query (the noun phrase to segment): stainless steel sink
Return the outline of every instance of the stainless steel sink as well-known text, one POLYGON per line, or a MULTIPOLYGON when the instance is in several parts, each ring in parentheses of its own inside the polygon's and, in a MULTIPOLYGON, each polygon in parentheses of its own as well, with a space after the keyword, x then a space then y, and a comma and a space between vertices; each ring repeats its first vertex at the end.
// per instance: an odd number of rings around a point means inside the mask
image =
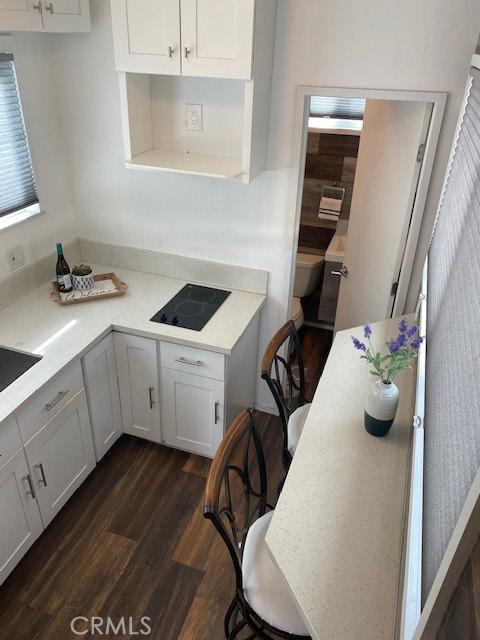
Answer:
POLYGON ((0 393, 8 386, 23 374, 41 359, 41 356, 36 355, 4 347, 0 347, 0 393))

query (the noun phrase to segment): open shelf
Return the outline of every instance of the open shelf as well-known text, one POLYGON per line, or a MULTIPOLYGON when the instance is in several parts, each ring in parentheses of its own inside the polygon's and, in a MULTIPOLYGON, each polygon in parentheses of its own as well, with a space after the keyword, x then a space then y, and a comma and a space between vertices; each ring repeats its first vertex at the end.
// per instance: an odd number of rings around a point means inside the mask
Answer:
POLYGON ((254 81, 129 73, 119 73, 125 158, 127 168, 148 171, 162 171, 183 173, 249 182, 264 169, 266 158, 266 135, 265 118, 267 102, 263 93, 254 90, 254 81), (189 103, 202 105, 203 125, 201 132, 187 129, 186 108, 189 103), (255 95, 258 103, 256 108, 255 95))
POLYGON ((232 158, 205 154, 193 153, 170 150, 155 149, 135 155, 131 160, 126 160, 126 166, 132 169, 165 171, 199 175, 228 179, 232 179, 242 175, 242 160, 239 158, 232 158))

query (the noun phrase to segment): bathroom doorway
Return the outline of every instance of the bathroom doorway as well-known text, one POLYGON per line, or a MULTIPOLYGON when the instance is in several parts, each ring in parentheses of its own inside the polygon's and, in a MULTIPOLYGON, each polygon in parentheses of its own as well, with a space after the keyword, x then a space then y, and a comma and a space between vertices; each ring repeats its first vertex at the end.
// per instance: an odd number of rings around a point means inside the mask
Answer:
POLYGON ((403 313, 445 102, 445 94, 419 92, 325 89, 301 87, 299 91, 298 156, 299 176, 296 202, 295 241, 292 263, 289 315, 295 319, 297 326, 329 333, 403 313))

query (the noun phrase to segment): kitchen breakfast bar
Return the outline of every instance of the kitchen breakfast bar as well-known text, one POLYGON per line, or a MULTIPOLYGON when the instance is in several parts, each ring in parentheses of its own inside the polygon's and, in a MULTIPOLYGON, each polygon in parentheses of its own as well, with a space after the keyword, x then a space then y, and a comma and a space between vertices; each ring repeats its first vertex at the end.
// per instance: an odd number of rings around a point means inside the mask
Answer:
MULTIPOLYGON (((267 546, 287 584, 302 617, 314 639, 343 640, 350 638, 357 640, 393 639, 398 635, 403 577, 403 562, 406 532, 410 461, 415 397, 415 372, 407 369, 396 380, 400 393, 400 403, 395 421, 388 435, 382 438, 371 437, 364 428, 364 404, 368 389, 373 380, 364 361, 354 353, 349 330, 337 333, 282 492, 266 537, 267 546)), ((398 320, 387 320, 372 325, 375 338, 374 347, 381 349, 387 339, 396 333, 398 320)))

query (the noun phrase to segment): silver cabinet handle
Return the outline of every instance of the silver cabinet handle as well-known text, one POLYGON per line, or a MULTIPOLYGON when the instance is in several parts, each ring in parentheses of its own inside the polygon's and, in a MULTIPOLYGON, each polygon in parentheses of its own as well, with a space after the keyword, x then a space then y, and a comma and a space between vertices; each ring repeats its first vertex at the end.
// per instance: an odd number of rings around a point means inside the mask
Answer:
POLYGON ((42 463, 37 463, 39 464, 34 465, 34 468, 38 468, 40 472, 41 476, 39 480, 38 481, 44 485, 46 487, 48 486, 47 483, 44 470, 43 465, 42 463))
POLYGON ((171 58, 174 56, 176 50, 176 46, 169 46, 168 49, 168 57, 171 58))
POLYGON ((184 364, 201 367, 205 364, 202 361, 198 360, 190 360, 182 356, 183 357, 176 358, 175 361, 184 364))
POLYGON ((186 46, 185 48, 184 46, 184 53, 185 59, 188 59, 189 55, 192 53, 192 49, 191 48, 186 46))
POLYGON ((219 418, 219 414, 218 409, 219 411, 220 404, 219 402, 215 402, 214 409, 214 423, 217 424, 218 424, 219 418))
POLYGON ((68 388, 66 389, 58 392, 54 399, 49 402, 45 404, 45 410, 50 411, 71 391, 68 388))
POLYGON ((40 0, 35 2, 34 1, 32 6, 34 10, 38 10, 40 12, 42 11, 41 4, 40 0))
POLYGON ((53 3, 51 0, 49 3, 45 5, 45 10, 48 11, 53 15, 54 11, 53 3))
POLYGON ((348 269, 346 266, 343 266, 340 271, 331 271, 331 274, 347 278, 349 274, 348 269))
POLYGON ((155 403, 153 397, 154 387, 149 387, 149 401, 150 409, 153 409, 153 407, 155 403))
POLYGON ((28 483, 29 488, 26 492, 27 497, 29 495, 34 499, 36 498, 30 474, 28 474, 22 478, 24 482, 28 483))

